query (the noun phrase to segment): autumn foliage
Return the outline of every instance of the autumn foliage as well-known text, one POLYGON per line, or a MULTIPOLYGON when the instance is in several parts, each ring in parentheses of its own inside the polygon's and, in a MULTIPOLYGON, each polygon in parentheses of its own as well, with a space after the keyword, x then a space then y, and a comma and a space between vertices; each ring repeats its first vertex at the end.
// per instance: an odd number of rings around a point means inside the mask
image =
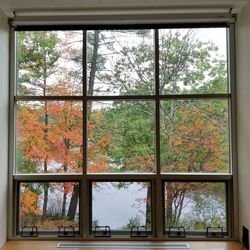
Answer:
POLYGON ((25 220, 24 224, 29 223, 31 223, 27 221, 30 214, 33 218, 34 215, 39 215, 40 213, 38 204, 38 200, 39 196, 38 194, 31 191, 30 191, 28 187, 25 187, 24 190, 21 195, 21 215, 20 213, 21 220, 25 220))

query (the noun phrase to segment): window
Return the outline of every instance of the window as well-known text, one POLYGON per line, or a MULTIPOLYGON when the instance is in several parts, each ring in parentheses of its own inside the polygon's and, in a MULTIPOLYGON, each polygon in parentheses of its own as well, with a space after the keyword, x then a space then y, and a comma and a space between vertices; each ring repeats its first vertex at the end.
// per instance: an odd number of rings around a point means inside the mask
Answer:
POLYGON ((185 227, 187 234, 198 234, 206 231, 207 227, 220 225, 225 233, 229 230, 227 228, 226 211, 226 187, 225 183, 221 182, 164 182, 165 208, 165 230, 167 231, 168 227, 173 225, 185 227))
POLYGON ((119 231, 125 231, 130 232, 132 226, 136 226, 146 225, 148 231, 151 231, 151 186, 150 182, 108 182, 98 181, 96 182, 92 182, 92 228, 94 231, 95 226, 102 225, 109 225, 112 230, 119 231))
POLYGON ((95 231, 110 228, 110 234, 100 235, 106 238, 131 238, 131 229, 146 230, 147 237, 168 240, 170 228, 184 227, 187 237, 206 237, 207 227, 221 227, 224 237, 233 237, 234 181, 235 162, 233 143, 234 125, 231 118, 234 114, 232 60, 230 42, 230 24, 184 25, 114 26, 107 26, 103 29, 84 26, 58 27, 17 26, 14 30, 15 38, 15 78, 12 91, 13 99, 11 103, 13 122, 12 135, 14 139, 10 149, 14 152, 11 181, 13 193, 11 205, 15 216, 10 224, 13 238, 21 237, 22 228, 37 227, 39 237, 59 237, 59 229, 74 229, 76 239, 96 239, 95 231))
POLYGON ((80 188, 78 183, 66 182, 62 183, 56 182, 23 182, 19 184, 19 215, 19 231, 23 227, 33 225, 37 226, 39 230, 45 232, 49 232, 54 230, 58 230, 58 227, 64 225, 69 227, 74 226, 76 232, 79 231, 79 203, 77 198, 80 188), (46 212, 46 219, 44 216, 46 212))

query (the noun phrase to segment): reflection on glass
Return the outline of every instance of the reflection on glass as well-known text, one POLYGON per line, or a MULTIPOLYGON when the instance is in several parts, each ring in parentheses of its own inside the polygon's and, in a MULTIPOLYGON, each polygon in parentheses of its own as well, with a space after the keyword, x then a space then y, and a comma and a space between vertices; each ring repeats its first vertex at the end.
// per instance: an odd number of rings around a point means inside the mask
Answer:
POLYGON ((39 231, 58 231, 58 227, 63 226, 74 226, 77 232, 79 229, 79 183, 75 182, 44 182, 40 183, 34 182, 23 182, 20 183, 19 224, 19 229, 24 226, 37 226, 39 231))
POLYGON ((159 54, 160 74, 160 94, 196 94, 219 93, 228 93, 227 82, 227 41, 226 28, 196 28, 192 29, 159 29, 159 44, 160 50, 159 54))
POLYGON ((219 226, 223 227, 223 231, 227 232, 226 203, 226 190, 225 183, 213 182, 166 182, 164 185, 165 207, 165 230, 167 231, 169 226, 184 226, 187 231, 206 232, 206 228, 209 226, 219 226))
POLYGON ((161 172, 204 172, 208 173, 221 172, 229 172, 229 132, 228 109, 228 104, 227 100, 179 100, 161 101, 160 107, 161 147, 161 172))
POLYGON ((18 173, 67 173, 82 172, 82 102, 62 101, 21 101, 17 103, 16 120, 16 169, 18 173))
POLYGON ((154 119, 155 106, 153 101, 104 101, 96 102, 88 102, 88 173, 113 172, 119 173, 144 172, 152 172, 155 170, 154 161, 154 154, 155 148, 154 137, 155 117, 154 119))
POLYGON ((92 182, 92 227, 94 230, 95 226, 110 226, 111 230, 126 231, 130 231, 132 226, 145 226, 146 224, 148 230, 151 230, 151 186, 149 182, 98 182, 92 182))
POLYGON ((82 94, 82 37, 82 31, 70 30, 72 31, 23 31, 17 32, 17 95, 43 96, 47 96, 78 95, 82 94))
POLYGON ((109 95, 147 95, 154 94, 154 47, 153 30, 97 30, 95 31, 88 31, 87 35, 88 41, 87 45, 88 51, 88 96, 109 95))

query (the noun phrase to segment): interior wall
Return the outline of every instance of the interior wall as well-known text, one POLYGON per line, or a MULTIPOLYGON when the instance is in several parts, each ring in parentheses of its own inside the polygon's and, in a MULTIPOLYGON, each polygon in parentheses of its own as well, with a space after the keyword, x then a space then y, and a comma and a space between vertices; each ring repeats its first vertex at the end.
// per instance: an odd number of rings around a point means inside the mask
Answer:
POLYGON ((9 31, 8 20, 6 16, 0 11, 0 191, 1 189, 0 196, 0 248, 4 244, 7 238, 7 184, 8 176, 7 172, 8 166, 8 94, 9 96, 8 89, 8 81, 9 63, 8 59, 9 57, 9 31))
POLYGON ((242 224, 250 230, 250 197, 249 193, 250 187, 250 5, 248 5, 240 12, 237 18, 236 27, 236 64, 237 80, 236 84, 237 88, 237 119, 238 141, 238 172, 239 194, 239 228, 240 240, 242 235, 242 224))
MULTIPOLYGON (((238 158, 239 174, 238 178, 239 188, 239 230, 241 236, 241 231, 242 225, 246 226, 250 231, 250 197, 249 193, 250 187, 250 4, 238 14, 236 25, 236 61, 237 83, 237 116, 238 138, 238 158)), ((7 17, 0 11, 0 191, 0 243, 0 247, 4 244, 7 238, 7 186, 8 146, 8 80, 9 64, 8 60, 9 54, 9 29, 7 17)))

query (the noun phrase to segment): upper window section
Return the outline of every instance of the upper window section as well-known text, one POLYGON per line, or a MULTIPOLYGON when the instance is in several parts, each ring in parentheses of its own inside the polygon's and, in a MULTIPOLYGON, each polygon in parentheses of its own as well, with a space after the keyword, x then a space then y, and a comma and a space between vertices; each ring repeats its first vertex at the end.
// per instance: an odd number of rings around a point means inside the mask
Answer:
POLYGON ((17 95, 24 96, 69 96, 82 95, 82 48, 83 32, 81 31, 71 30, 73 31, 23 31, 17 33, 17 95))
POLYGON ((175 95, 180 94, 207 94, 228 93, 227 77, 227 55, 226 28, 197 28, 193 29, 159 29, 159 61, 160 94, 171 94, 175 95))
POLYGON ((155 93, 154 82, 154 35, 153 30, 97 30, 93 31, 88 31, 87 36, 88 41, 87 45, 88 61, 88 81, 87 92, 88 96, 95 96, 136 95, 151 95, 155 93))
POLYGON ((87 40, 87 50, 85 55, 83 43, 83 31, 74 30, 68 31, 17 31, 17 95, 22 96, 76 96, 83 95, 83 88, 86 88, 88 96, 120 96, 153 95, 157 92, 155 88, 156 84, 155 73, 159 63, 159 89, 160 95, 171 94, 221 94, 228 93, 227 58, 227 28, 184 28, 180 29, 159 29, 159 51, 154 43, 155 38, 154 29, 100 30, 91 30, 86 32, 87 40), (83 73, 86 69, 87 81, 83 83, 83 73), (155 55, 159 55, 159 61, 155 65, 155 55), (82 60, 86 56, 87 64, 82 60))

